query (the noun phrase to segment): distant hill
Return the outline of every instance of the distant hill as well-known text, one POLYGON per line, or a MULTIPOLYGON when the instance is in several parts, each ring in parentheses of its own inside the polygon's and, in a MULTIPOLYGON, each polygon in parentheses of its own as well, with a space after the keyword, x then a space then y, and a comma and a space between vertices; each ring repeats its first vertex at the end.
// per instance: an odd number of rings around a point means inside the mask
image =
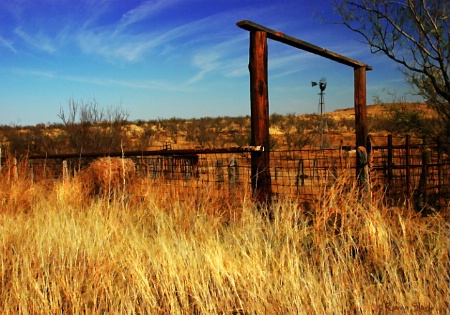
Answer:
MULTIPOLYGON (((375 104, 367 106, 367 113, 369 117, 371 116, 386 115, 386 112, 390 110, 393 107, 401 108, 405 108, 409 110, 420 110, 426 112, 431 112, 431 110, 426 103, 396 103, 390 104, 375 104)), ((354 117, 354 108, 349 108, 345 109, 338 109, 334 111, 326 113, 335 119, 339 120, 340 119, 348 119, 354 117)))

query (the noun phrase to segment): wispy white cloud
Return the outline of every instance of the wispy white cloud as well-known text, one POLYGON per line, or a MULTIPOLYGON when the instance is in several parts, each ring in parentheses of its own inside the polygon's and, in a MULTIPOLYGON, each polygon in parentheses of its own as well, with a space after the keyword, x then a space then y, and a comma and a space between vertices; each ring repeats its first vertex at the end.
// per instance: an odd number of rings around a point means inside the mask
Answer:
POLYGON ((130 25, 134 24, 155 15, 165 9, 172 6, 181 0, 155 0, 153 1, 146 1, 137 7, 130 10, 123 14, 118 24, 118 30, 123 29, 130 25))
POLYGON ((143 54, 151 48, 158 45, 158 40, 149 38, 141 35, 127 36, 120 34, 114 34, 107 31, 84 30, 77 35, 78 43, 83 53, 88 54, 98 55, 105 58, 116 60, 135 61, 141 58, 143 54))
POLYGON ((200 69, 192 78, 188 80, 186 84, 189 85, 197 82, 203 79, 206 74, 218 68, 219 64, 218 59, 220 58, 220 54, 216 51, 212 52, 208 51, 204 51, 206 52, 201 52, 195 55, 193 59, 193 66, 200 69))
MULTIPOLYGON (((180 49, 173 49, 173 46, 182 47, 185 54, 194 53, 187 49, 198 50, 201 46, 208 50, 214 50, 214 42, 221 41, 224 48, 226 43, 231 44, 230 37, 236 34, 230 35, 230 30, 237 29, 235 16, 245 16, 245 11, 239 12, 221 12, 201 18, 182 23, 177 20, 170 20, 158 26, 158 30, 142 27, 143 23, 137 27, 137 22, 147 22, 155 15, 161 14, 180 3, 184 3, 184 0, 158 0, 156 1, 148 1, 122 15, 118 23, 105 25, 96 25, 95 21, 91 20, 83 25, 78 31, 77 40, 82 51, 87 54, 97 55, 114 60, 133 62, 141 60, 150 52, 154 52, 154 56, 161 56, 170 53, 179 53, 180 49)), ((238 42, 248 36, 243 30, 238 37, 238 42)), ((256 12, 263 11, 257 9, 256 12)))
POLYGON ((78 35, 78 42, 83 52, 89 54, 96 54, 108 58, 129 61, 134 61, 139 60, 152 49, 158 47, 163 51, 165 46, 174 41, 191 35, 204 27, 209 22, 205 19, 174 27, 170 29, 156 32, 144 32, 135 34, 127 32, 125 30, 107 26, 108 27, 92 28, 88 27, 81 29, 78 35))
POLYGON ((231 70, 226 73, 226 76, 231 78, 247 76, 249 73, 248 68, 245 63, 239 62, 235 62, 236 66, 234 66, 231 70))
POLYGON ((12 68, 11 70, 12 72, 20 75, 29 76, 33 76, 47 78, 52 79, 56 77, 54 72, 45 70, 28 69, 20 68, 12 68))
POLYGON ((217 44, 212 44, 205 46, 201 45, 201 49, 196 49, 192 54, 191 65, 198 71, 185 83, 189 85, 201 81, 208 73, 213 72, 228 78, 233 77, 239 77, 248 75, 247 59, 248 43, 248 34, 242 32, 240 35, 226 36, 217 44))
POLYGON ((30 76, 56 80, 62 80, 89 84, 94 85, 116 87, 124 87, 134 89, 151 89, 161 91, 161 90, 168 91, 176 91, 191 92, 193 89, 180 84, 172 83, 160 80, 128 80, 105 78, 99 77, 59 74, 53 71, 46 70, 19 68, 10 68, 13 73, 24 76, 30 76))
POLYGON ((151 89, 161 91, 161 90, 168 91, 183 91, 187 92, 192 90, 184 87, 178 84, 172 84, 164 81, 158 80, 124 80, 95 77, 75 76, 62 76, 61 78, 69 81, 85 83, 105 86, 120 87, 124 87, 134 89, 144 89, 146 90, 151 89))
POLYGON ((311 66, 311 59, 318 58, 312 54, 298 50, 294 50, 288 49, 291 51, 287 53, 269 55, 268 61, 269 71, 272 77, 279 77, 287 75, 301 71, 311 66))
POLYGON ((27 44, 33 48, 47 53, 52 54, 56 52, 56 50, 51 41, 50 38, 42 33, 41 32, 33 35, 31 35, 27 33, 20 28, 15 28, 14 33, 18 36, 27 44))
POLYGON ((1 37, 0 38, 0 46, 2 46, 6 48, 12 52, 15 53, 17 53, 17 51, 13 45, 12 42, 9 41, 1 37))

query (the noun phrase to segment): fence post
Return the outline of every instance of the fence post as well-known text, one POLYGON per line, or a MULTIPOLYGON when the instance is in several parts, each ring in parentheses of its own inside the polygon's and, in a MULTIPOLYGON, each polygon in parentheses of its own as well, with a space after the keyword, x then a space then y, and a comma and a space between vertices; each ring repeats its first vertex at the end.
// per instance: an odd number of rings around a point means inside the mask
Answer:
POLYGON ((30 175, 30 179, 33 184, 34 181, 34 169, 33 160, 29 160, 30 175))
POLYGON ((63 160, 62 164, 63 172, 63 181, 66 181, 68 179, 69 175, 68 169, 67 160, 63 160))
POLYGON ((18 180, 18 165, 17 158, 14 158, 13 161, 13 177, 15 181, 18 180))
POLYGON ((263 151, 252 151, 251 156, 251 176, 253 196, 258 203, 265 204, 270 204, 272 192, 271 187, 270 165, 269 118, 268 83, 268 61, 267 38, 267 33, 263 31, 250 31, 250 37, 249 60, 250 82, 251 110, 251 146, 263 146, 263 151))
POLYGON ((224 182, 224 175, 223 164, 223 160, 220 159, 216 161, 216 172, 217 176, 216 178, 216 182, 220 183, 224 182))
POLYGON ((163 171, 166 179, 172 179, 173 177, 173 158, 172 156, 168 156, 164 158, 165 166, 163 171))
POLYGON ((332 158, 332 170, 333 180, 331 181, 336 182, 339 176, 338 171, 337 160, 338 159, 332 158))
POLYGON ((388 154, 387 169, 388 167, 387 173, 388 189, 392 186, 393 176, 393 139, 392 134, 389 134, 388 137, 388 154))
POLYGON ((313 183, 317 176, 317 180, 319 183, 318 167, 318 162, 317 158, 314 158, 313 163, 313 179, 312 177, 313 183))
MULTIPOLYGON (((366 143, 368 134, 367 119, 366 96, 366 66, 354 67, 354 96, 355 118, 356 147, 357 148, 363 147, 365 148, 367 155, 367 143, 366 143)), ((360 163, 361 160, 358 158, 356 162, 356 174, 357 178, 361 177, 363 172, 364 172, 365 166, 360 163)), ((359 188, 364 189, 364 186, 359 188)))
POLYGON ((148 167, 147 168, 147 172, 148 176, 152 179, 155 179, 156 177, 156 168, 157 160, 156 158, 154 159, 147 159, 147 163, 148 167))
POLYGON ((238 181, 238 161, 233 157, 232 156, 229 160, 228 169, 228 178, 229 190, 232 191, 237 183, 238 181))
POLYGON ((162 157, 158 157, 155 167, 156 167, 155 172, 155 178, 160 177, 164 177, 164 158, 162 157))
POLYGON ((297 176, 296 180, 297 192, 299 189, 299 185, 303 187, 304 185, 305 187, 305 178, 309 177, 304 173, 304 164, 303 159, 300 159, 299 162, 297 169, 297 176))
POLYGON ((184 159, 185 167, 185 175, 186 181, 189 181, 191 177, 192 171, 192 167, 191 160, 187 159, 185 161, 184 159))
MULTIPOLYGON (((437 169, 438 173, 438 193, 441 198, 443 193, 442 188, 442 183, 441 179, 442 173, 442 149, 440 143, 438 145, 437 151, 438 150, 437 155, 438 153, 438 159, 437 163, 438 165, 437 169)), ((450 214, 449 212, 449 216, 450 218, 450 214)), ((449 205, 450 207, 450 204, 449 205)))
POLYGON ((405 165, 406 185, 406 194, 407 200, 410 200, 411 196, 411 174, 410 155, 410 135, 406 135, 405 140, 405 157, 406 161, 405 165))
POLYGON ((358 186, 360 187, 361 199, 365 208, 369 206, 371 202, 371 193, 369 175, 369 157, 366 148, 362 146, 357 148, 357 161, 362 168, 358 178, 358 186))
POLYGON ((420 209, 417 210, 422 210, 426 205, 428 202, 428 171, 429 167, 428 166, 430 162, 430 155, 426 148, 424 149, 422 153, 422 168, 420 176, 419 185, 417 195, 417 203, 420 209))

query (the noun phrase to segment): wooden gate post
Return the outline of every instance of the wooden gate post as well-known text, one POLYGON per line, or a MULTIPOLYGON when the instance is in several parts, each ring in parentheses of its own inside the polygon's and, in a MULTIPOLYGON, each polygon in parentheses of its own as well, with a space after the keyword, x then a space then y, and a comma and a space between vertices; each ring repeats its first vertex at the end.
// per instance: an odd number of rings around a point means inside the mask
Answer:
MULTIPOLYGON (((356 120, 355 124, 356 134, 356 147, 363 147, 367 149, 366 143, 368 134, 367 123, 366 96, 366 71, 372 69, 371 66, 306 42, 247 20, 244 20, 237 23, 238 26, 250 32, 250 61, 249 68, 250 72, 251 96, 252 134, 251 145, 258 145, 264 147, 264 152, 252 152, 252 183, 253 193, 258 201, 270 200, 271 193, 269 163, 269 126, 267 78, 267 38, 289 45, 332 60, 345 65, 353 67, 354 71, 354 79, 355 95, 354 93, 356 120)), ((360 174, 364 166, 357 162, 357 177, 360 174)))
POLYGON ((272 190, 271 192, 270 160, 269 156, 270 152, 269 143, 269 112, 268 89, 268 62, 267 33, 263 31, 250 31, 250 38, 249 60, 250 82, 251 110, 251 146, 263 146, 263 151, 251 152, 251 177, 253 198, 258 202, 262 204, 269 204, 271 201, 272 190))
MULTIPOLYGON (((356 148, 363 147, 367 150, 367 137, 368 133, 367 120, 366 95, 366 67, 363 66, 359 67, 354 67, 354 97, 355 119, 356 147, 356 148)), ((356 175, 358 179, 363 175, 365 165, 361 163, 362 159, 358 157, 356 160, 356 175)), ((359 188, 365 188, 363 186, 359 188)))

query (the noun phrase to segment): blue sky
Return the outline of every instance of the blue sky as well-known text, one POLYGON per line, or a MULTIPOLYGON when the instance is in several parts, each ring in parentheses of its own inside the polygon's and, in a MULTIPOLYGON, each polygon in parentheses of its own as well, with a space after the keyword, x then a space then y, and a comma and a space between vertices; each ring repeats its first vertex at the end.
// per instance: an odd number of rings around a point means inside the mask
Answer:
MULTIPOLYGON (((236 116, 250 114, 248 59, 249 33, 235 25, 239 20, 249 20, 373 66, 367 75, 367 100, 370 105, 375 94, 389 101, 384 89, 402 95, 409 89, 396 65, 382 56, 371 55, 368 46, 360 42, 360 38, 343 26, 324 23, 318 15, 337 21, 329 1, 323 0, 152 0, 148 1, 98 0, 0 0, 0 124, 15 125, 61 122, 58 116, 61 107, 67 111, 70 98, 80 102, 96 101, 100 107, 120 107, 129 113, 129 120, 178 117, 185 118, 208 116, 236 116)), ((353 106, 353 69, 303 51, 269 40, 269 100, 271 113, 317 113, 319 88, 311 88, 311 82, 325 77, 328 83, 325 98, 326 111, 353 106)))

